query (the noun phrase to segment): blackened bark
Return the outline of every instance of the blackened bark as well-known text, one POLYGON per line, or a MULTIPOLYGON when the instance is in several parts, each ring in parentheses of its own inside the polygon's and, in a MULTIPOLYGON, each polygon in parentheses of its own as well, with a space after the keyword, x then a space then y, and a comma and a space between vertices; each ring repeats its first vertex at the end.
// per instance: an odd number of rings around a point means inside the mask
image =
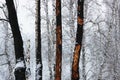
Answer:
POLYGON ((72 73, 71 80, 79 80, 80 79, 79 72, 79 62, 80 54, 82 43, 83 29, 83 8, 84 0, 78 0, 78 4, 77 13, 77 27, 76 38, 76 42, 73 56, 72 70, 72 73))
POLYGON ((62 27, 61 14, 61 0, 56 0, 56 60, 55 73, 55 80, 61 80, 61 72, 62 58, 62 27))
POLYGON ((26 67, 25 66, 24 55, 23 51, 24 52, 23 46, 23 42, 21 34, 19 28, 18 22, 17 15, 14 4, 13 0, 6 0, 6 3, 8 10, 9 21, 13 35, 14 41, 15 54, 16 60, 16 66, 19 62, 23 62, 23 66, 21 67, 16 67, 15 70, 14 75, 15 73, 15 80, 26 80, 25 77, 25 71, 26 67))
POLYGON ((40 12, 40 8, 41 10, 40 5, 40 0, 36 0, 36 18, 35 25, 36 25, 35 29, 36 35, 35 44, 36 48, 35 46, 36 50, 36 80, 42 80, 42 61, 41 56, 42 58, 41 53, 41 21, 40 23, 41 19, 40 14, 41 16, 40 12))

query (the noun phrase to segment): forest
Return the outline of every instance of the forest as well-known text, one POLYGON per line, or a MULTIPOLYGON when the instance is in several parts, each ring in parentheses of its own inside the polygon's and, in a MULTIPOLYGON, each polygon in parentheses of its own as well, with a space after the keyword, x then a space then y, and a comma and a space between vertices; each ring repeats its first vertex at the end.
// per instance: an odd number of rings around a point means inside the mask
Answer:
POLYGON ((0 45, 1 43, 0 50, 0 80, 120 80, 120 61, 119 63, 120 57, 120 19, 120 0, 0 0, 0 45))

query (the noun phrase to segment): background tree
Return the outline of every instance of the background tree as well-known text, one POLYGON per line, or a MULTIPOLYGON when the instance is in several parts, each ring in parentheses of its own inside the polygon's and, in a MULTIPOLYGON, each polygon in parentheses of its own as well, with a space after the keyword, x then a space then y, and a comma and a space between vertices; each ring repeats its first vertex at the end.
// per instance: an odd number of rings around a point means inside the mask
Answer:
MULTIPOLYGON (((0 17, 1 20, 0 21, 1 28, 0 31, 1 29, 0 33, 1 31, 0 35, 1 33, 0 40, 1 45, 0 49, 1 53, 0 56, 1 54, 0 58, 2 59, 2 62, 0 62, 0 68, 2 72, 0 73, 3 73, 4 76, 3 79, 7 79, 12 80, 14 79, 13 75, 14 76, 12 72, 13 69, 12 60, 10 59, 11 55, 9 48, 10 45, 7 43, 12 42, 10 40, 12 39, 10 35, 11 34, 10 29, 8 25, 9 25, 8 22, 9 24, 8 19, 8 12, 7 7, 4 3, 0 3, 2 4, 0 7, 1 14, 0 17), (6 69, 2 70, 4 69, 1 67, 6 67, 6 69), (4 75, 5 73, 6 75, 4 75), (7 74, 6 73, 7 71, 7 74)), ((13 46, 12 44, 11 48, 13 46)), ((14 62, 14 57, 13 60, 14 62)))
POLYGON ((47 35, 46 33, 47 37, 47 41, 46 41, 48 45, 47 44, 48 50, 47 48, 48 58, 48 63, 49 73, 50 79, 48 80, 53 80, 54 78, 54 69, 55 59, 54 58, 55 54, 55 50, 54 46, 55 42, 55 24, 54 23, 55 19, 54 21, 55 14, 54 16, 55 12, 53 4, 54 5, 55 5, 54 1, 55 2, 54 0, 52 1, 43 0, 43 4, 46 5, 44 7, 45 13, 46 13, 44 17, 45 17, 46 26, 45 26, 47 30, 47 35), (49 11, 50 9, 49 6, 52 6, 52 9, 50 10, 54 10, 50 13, 49 11), (52 4, 47 4, 50 3, 52 4))
POLYGON ((26 53, 25 62, 26 60, 26 80, 29 80, 31 74, 30 65, 30 51, 31 45, 30 44, 30 40, 27 40, 27 44, 26 45, 27 49, 25 53, 26 53))
POLYGON ((36 80, 42 80, 42 61, 41 57, 42 59, 41 52, 41 25, 40 20, 41 22, 41 18, 40 15, 41 17, 40 10, 41 10, 40 7, 40 0, 36 0, 36 13, 35 17, 36 15, 35 19, 36 17, 35 23, 36 27, 35 25, 35 30, 36 34, 34 35, 36 35, 35 40, 35 44, 36 48, 35 46, 36 52, 36 80))

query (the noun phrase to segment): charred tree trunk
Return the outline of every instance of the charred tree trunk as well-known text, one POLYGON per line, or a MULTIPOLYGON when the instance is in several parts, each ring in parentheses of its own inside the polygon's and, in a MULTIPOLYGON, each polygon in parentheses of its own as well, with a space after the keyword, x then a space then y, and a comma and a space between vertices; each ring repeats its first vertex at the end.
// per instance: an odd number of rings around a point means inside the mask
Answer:
POLYGON ((36 17, 35 26, 36 24, 35 30, 36 34, 35 32, 36 36, 35 42, 36 56, 36 80, 42 80, 42 61, 41 56, 42 58, 41 53, 41 21, 40 23, 41 19, 40 14, 41 16, 40 12, 40 8, 41 10, 40 5, 40 0, 36 0, 36 17))
POLYGON ((23 46, 23 42, 19 28, 18 19, 17 20, 17 15, 14 4, 13 0, 6 0, 6 4, 8 9, 9 22, 12 30, 14 41, 15 54, 16 60, 16 65, 14 75, 15 73, 15 80, 26 80, 25 77, 25 72, 26 68, 24 58, 24 52, 23 54, 24 51, 23 46), (19 66, 17 65, 22 64, 19 66))
POLYGON ((78 0, 78 4, 77 13, 77 27, 76 38, 76 42, 73 56, 72 69, 72 73, 71 80, 79 80, 80 79, 79 74, 79 62, 80 54, 82 43, 83 29, 83 6, 84 0, 78 0))
POLYGON ((56 0, 56 60, 55 73, 55 80, 61 80, 61 72, 62 58, 62 27, 61 14, 61 0, 56 0))

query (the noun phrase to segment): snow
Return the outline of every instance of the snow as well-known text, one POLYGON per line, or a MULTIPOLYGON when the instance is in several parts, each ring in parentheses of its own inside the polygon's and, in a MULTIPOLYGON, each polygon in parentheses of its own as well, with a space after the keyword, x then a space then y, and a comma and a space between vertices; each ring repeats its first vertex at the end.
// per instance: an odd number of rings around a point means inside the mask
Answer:
POLYGON ((17 62, 17 64, 15 65, 15 69, 22 68, 26 67, 25 66, 23 61, 21 61, 17 62))
POLYGON ((9 69, 8 71, 9 67, 8 69, 9 66, 7 65, 4 65, 0 66, 0 80, 9 80, 9 69))
POLYGON ((37 80, 39 80, 41 77, 39 74, 37 77, 37 80))
POLYGON ((41 67, 42 65, 41 64, 37 64, 37 68, 36 66, 37 69, 41 67))

